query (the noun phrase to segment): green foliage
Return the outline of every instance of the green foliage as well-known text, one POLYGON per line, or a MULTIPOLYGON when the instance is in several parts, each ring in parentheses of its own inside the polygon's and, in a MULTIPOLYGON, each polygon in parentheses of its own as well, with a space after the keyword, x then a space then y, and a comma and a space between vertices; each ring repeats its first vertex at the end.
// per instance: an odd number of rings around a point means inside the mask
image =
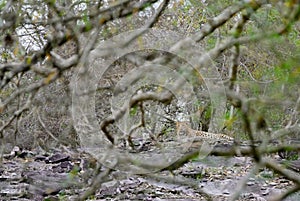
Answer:
POLYGON ((171 132, 175 130, 170 127, 163 127, 161 130, 160 134, 158 135, 166 136, 171 133, 173 133, 171 132))
POLYGON ((207 42, 207 50, 209 50, 215 47, 217 40, 217 38, 213 36, 209 36, 211 37, 208 37, 207 42))
POLYGON ((235 121, 239 118, 238 117, 237 115, 230 116, 230 111, 227 111, 225 114, 225 118, 224 127, 225 125, 226 129, 231 130, 233 129, 235 121))
POLYGON ((8 60, 12 59, 12 57, 10 53, 6 51, 3 51, 1 54, 1 60, 7 61, 8 60))
POLYGON ((137 105, 136 105, 131 108, 129 113, 131 117, 134 116, 136 116, 138 112, 138 108, 139 109, 137 105))
POLYGON ((8 1, 2 0, 0 2, 0 9, 2 10, 5 6, 7 2, 8 1))
POLYGON ((300 63, 299 65, 300 58, 289 58, 288 60, 283 62, 281 65, 276 68, 275 69, 276 77, 280 79, 280 81, 285 82, 291 84, 295 84, 300 81, 299 74, 300 76, 300 63))
POLYGON ((212 16, 217 14, 221 12, 224 9, 229 6, 239 2, 240 1, 234 0, 222 0, 220 1, 210 1, 207 3, 207 7, 206 8, 207 12, 211 14, 212 16))
POLYGON ((206 119, 210 119, 212 115, 212 111, 213 111, 211 104, 210 106, 208 106, 204 112, 204 116, 202 116, 206 119))
POLYGON ((68 176, 69 180, 73 180, 79 173, 80 169, 76 164, 70 172, 69 172, 68 176))
POLYGON ((200 7, 204 5, 203 4, 201 1, 197 0, 189 0, 189 2, 190 2, 192 6, 196 7, 200 7))
POLYGON ((58 197, 59 201, 67 201, 68 199, 68 194, 67 196, 66 192, 62 191, 60 191, 58 197))
POLYGON ((268 171, 267 169, 263 169, 265 170, 259 173, 259 177, 265 179, 273 179, 275 175, 274 175, 273 171, 268 171))
POLYGON ((288 160, 298 160, 299 159, 299 155, 297 154, 292 154, 289 158, 288 156, 288 160))
POLYGON ((268 7, 262 7, 262 8, 257 10, 252 16, 251 19, 253 23, 250 23, 250 27, 261 30, 269 30, 273 28, 275 26, 277 26, 282 23, 282 19, 278 10, 273 8, 271 9, 268 7))
POLYGON ((2 97, 2 98, 10 96, 14 91, 12 88, 10 88, 6 89, 0 90, 0 97, 2 97))
POLYGON ((55 6, 56 0, 47 0, 47 3, 52 6, 55 6))
POLYGON ((94 27, 93 26, 87 14, 88 13, 86 13, 83 18, 83 21, 85 25, 86 30, 90 30, 94 27))

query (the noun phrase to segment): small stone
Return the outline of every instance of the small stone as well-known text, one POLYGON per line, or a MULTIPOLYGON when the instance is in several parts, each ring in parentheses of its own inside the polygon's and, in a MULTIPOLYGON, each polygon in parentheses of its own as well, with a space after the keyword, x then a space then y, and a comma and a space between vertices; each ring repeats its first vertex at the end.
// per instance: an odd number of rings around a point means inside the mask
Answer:
POLYGON ((226 190, 226 191, 223 192, 224 195, 229 195, 230 193, 230 192, 226 190))
POLYGON ((251 181, 250 181, 248 182, 247 183, 248 186, 252 186, 256 183, 251 181))
POLYGON ((70 157, 67 155, 58 153, 56 154, 55 154, 49 157, 44 161, 47 163, 58 163, 69 160, 70 157))
POLYGON ((13 147, 13 148, 10 154, 10 155, 14 157, 15 156, 19 155, 21 153, 21 149, 17 146, 13 147))
POLYGON ((208 182, 208 179, 206 178, 204 178, 200 181, 204 182, 208 182))
POLYGON ((265 190, 260 193, 264 196, 265 196, 269 194, 269 190, 265 190))
POLYGON ((274 186, 275 186, 279 183, 274 182, 270 182, 269 185, 274 186))
POLYGON ((253 181, 252 182, 256 180, 253 178, 249 178, 249 181, 253 181))
POLYGON ((265 186, 261 186, 260 190, 266 190, 268 188, 265 186))
POLYGON ((108 181, 110 182, 106 182, 102 184, 102 186, 108 188, 115 187, 118 183, 118 181, 108 181))
POLYGON ((39 155, 35 156, 35 159, 33 160, 38 161, 43 161, 47 159, 47 157, 46 156, 39 155))
POLYGON ((286 179, 279 179, 279 181, 278 179, 279 183, 288 183, 290 181, 286 179))

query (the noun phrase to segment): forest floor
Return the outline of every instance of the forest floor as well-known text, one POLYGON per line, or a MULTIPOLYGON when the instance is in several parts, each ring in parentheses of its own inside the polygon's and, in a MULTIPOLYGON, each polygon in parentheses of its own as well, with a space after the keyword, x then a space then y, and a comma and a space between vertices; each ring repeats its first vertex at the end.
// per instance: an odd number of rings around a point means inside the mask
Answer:
MULTIPOLYGON (((203 191, 210 196, 213 200, 229 200, 230 196, 238 190, 244 177, 248 174, 253 165, 251 158, 245 157, 240 157, 228 158, 216 156, 209 156, 202 160, 193 161, 186 164, 174 172, 164 171, 159 174, 143 175, 132 175, 116 171, 111 173, 107 182, 103 183, 90 200, 183 200, 208 200, 203 194, 203 191), (117 175, 122 175, 122 179, 116 179, 117 175), (193 186, 189 184, 197 184, 193 186)), ((88 185, 91 181, 93 177, 93 169, 96 163, 89 155, 81 151, 75 150, 71 152, 61 149, 47 152, 39 150, 28 151, 15 148, 11 154, 4 155, 0 164, 0 200, 74 200, 84 193, 88 189, 88 185)), ((258 174, 252 175, 245 183, 244 189, 241 193, 238 200, 268 200, 293 186, 292 182, 266 169, 261 169, 258 174)), ((296 193, 285 200, 291 201, 300 200, 300 194, 296 193)), ((105 167, 99 170, 104 171, 105 167)))

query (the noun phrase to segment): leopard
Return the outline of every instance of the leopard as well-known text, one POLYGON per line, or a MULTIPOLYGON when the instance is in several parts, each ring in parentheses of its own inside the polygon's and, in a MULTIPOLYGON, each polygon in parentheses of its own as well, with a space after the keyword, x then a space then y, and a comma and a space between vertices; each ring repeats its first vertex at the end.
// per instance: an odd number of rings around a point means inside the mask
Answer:
POLYGON ((189 122, 176 122, 176 125, 177 135, 182 135, 193 136, 198 137, 204 140, 213 141, 228 141, 233 142, 234 140, 235 139, 225 134, 219 134, 208 132, 196 130, 192 129, 189 125, 189 122))

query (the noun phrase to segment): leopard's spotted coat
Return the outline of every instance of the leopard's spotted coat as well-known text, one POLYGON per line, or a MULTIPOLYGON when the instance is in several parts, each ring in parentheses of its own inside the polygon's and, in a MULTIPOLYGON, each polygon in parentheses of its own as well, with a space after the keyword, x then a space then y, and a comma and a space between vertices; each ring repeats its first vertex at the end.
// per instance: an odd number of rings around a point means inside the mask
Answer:
POLYGON ((218 134, 202 131, 195 130, 191 128, 190 127, 188 122, 176 122, 177 135, 179 135, 183 133, 184 135, 195 136, 202 138, 205 140, 219 141, 221 140, 230 141, 234 141, 234 138, 231 137, 227 135, 223 134, 218 134))

